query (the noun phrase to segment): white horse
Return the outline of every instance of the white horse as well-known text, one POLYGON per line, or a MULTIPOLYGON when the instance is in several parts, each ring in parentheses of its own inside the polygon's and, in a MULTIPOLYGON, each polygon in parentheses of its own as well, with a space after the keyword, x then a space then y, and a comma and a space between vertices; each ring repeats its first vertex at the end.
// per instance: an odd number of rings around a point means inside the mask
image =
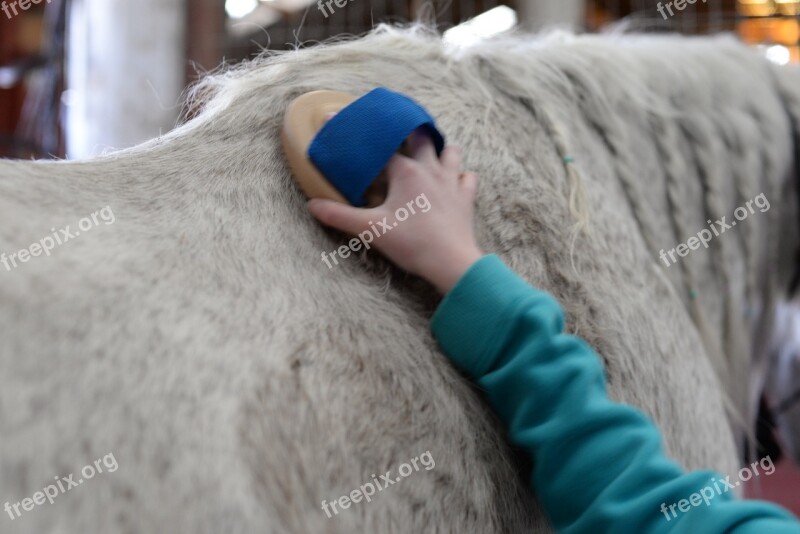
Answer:
POLYGON ((429 286, 395 269, 371 250, 327 267, 320 257, 346 239, 311 219, 280 150, 279 129, 288 101, 306 91, 329 88, 359 95, 378 85, 408 94, 426 106, 450 141, 464 148, 465 166, 481 175, 476 220, 480 242, 533 284, 553 293, 566 308, 568 327, 595 347, 605 363, 611 396, 644 409, 662 429, 667 453, 688 469, 711 468, 731 475, 755 386, 747 381, 769 341, 772 310, 786 291, 798 238, 791 130, 800 123, 800 76, 795 68, 776 69, 733 39, 636 36, 522 36, 490 41, 468 49, 449 49, 425 30, 382 28, 358 40, 265 57, 205 79, 191 103, 204 103, 200 114, 160 139, 85 162, 0 162, 0 249, 10 266, 0 265, 0 507, 0 531, 11 533, 547 532, 549 528, 528 485, 525 462, 511 450, 479 391, 451 367, 430 334, 428 322, 437 300, 429 286), (676 247, 705 228, 762 194, 769 203, 694 251, 676 247), (370 499, 326 512, 325 506, 371 482, 385 481, 370 499), (434 466, 399 472, 426 453, 434 466))

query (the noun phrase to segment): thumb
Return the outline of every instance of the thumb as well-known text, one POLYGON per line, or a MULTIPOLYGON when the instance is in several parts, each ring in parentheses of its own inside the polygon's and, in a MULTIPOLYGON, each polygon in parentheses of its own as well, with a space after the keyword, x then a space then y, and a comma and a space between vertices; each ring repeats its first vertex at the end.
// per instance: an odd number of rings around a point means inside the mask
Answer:
POLYGON ((309 212, 322 223, 329 226, 352 235, 355 235, 369 226, 368 221, 374 216, 373 209, 358 208, 330 200, 324 199, 311 199, 307 205, 309 212))

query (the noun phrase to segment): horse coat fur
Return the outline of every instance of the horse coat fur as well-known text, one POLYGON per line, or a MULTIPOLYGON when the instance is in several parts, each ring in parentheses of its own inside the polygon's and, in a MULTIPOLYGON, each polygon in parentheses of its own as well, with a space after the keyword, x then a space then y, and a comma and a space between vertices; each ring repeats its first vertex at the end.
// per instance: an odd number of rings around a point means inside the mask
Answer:
POLYGON ((349 258, 330 270, 320 259, 345 239, 312 221, 281 154, 278 133, 287 103, 307 90, 330 89, 362 94, 378 84, 410 95, 429 109, 450 141, 463 147, 465 167, 480 174, 476 222, 480 242, 533 284, 553 293, 565 306, 569 331, 583 336, 603 357, 611 397, 641 407, 661 427, 667 453, 686 468, 735 473, 740 431, 724 406, 746 408, 751 370, 771 309, 787 282, 797 240, 793 191, 791 125, 800 115, 800 77, 790 69, 776 69, 730 38, 557 35, 509 38, 453 51, 425 31, 382 28, 362 39, 273 56, 209 77, 199 89, 205 102, 200 114, 170 133, 140 146, 83 162, 0 162, 0 251, 14 252, 108 205, 116 218, 0 276, 0 504, 18 501, 111 452, 120 466, 14 519, 0 517, 3 533, 547 532, 548 528, 516 456, 477 390, 453 369, 429 333, 428 321, 438 300, 429 286, 398 271, 372 252, 349 258), (659 248, 670 249, 763 191, 772 209, 755 215, 669 268, 659 261, 659 248), (328 519, 321 506, 429 450, 436 468, 419 472, 328 519), (589 223, 569 247, 576 219, 568 199, 582 192, 589 223), (561 159, 575 157, 572 178, 561 159), (748 305, 758 310, 750 320, 743 313, 748 305))

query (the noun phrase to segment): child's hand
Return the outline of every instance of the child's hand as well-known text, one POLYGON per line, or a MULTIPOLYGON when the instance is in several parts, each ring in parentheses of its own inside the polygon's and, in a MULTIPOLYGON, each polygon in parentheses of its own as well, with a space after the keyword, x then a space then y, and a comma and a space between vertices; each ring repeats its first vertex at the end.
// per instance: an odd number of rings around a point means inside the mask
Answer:
POLYGON ((352 235, 357 235, 368 230, 373 233, 373 227, 378 230, 372 245, 400 267, 429 281, 444 295, 469 267, 483 255, 476 243, 473 226, 473 209, 478 177, 472 173, 461 173, 460 149, 453 146, 446 147, 438 160, 433 143, 428 135, 418 130, 411 137, 409 144, 411 157, 396 154, 388 164, 389 191, 385 203, 374 208, 358 208, 323 199, 312 199, 308 204, 308 209, 320 222, 352 235), (403 218, 403 209, 408 213, 408 218, 400 222, 397 217, 398 210, 403 218))

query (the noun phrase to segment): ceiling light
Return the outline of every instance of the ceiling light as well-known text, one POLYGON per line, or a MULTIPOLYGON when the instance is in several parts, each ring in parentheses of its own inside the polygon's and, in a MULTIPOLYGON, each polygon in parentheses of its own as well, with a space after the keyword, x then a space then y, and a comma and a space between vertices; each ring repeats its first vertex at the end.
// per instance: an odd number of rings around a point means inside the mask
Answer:
POLYGON ((498 6, 444 32, 443 39, 447 44, 462 46, 468 46, 483 39, 505 32, 513 28, 517 23, 517 15, 514 10, 506 6, 498 6))
POLYGON ((258 5, 258 0, 226 0, 225 5, 225 10, 229 17, 238 19, 245 17, 254 11, 258 5))

